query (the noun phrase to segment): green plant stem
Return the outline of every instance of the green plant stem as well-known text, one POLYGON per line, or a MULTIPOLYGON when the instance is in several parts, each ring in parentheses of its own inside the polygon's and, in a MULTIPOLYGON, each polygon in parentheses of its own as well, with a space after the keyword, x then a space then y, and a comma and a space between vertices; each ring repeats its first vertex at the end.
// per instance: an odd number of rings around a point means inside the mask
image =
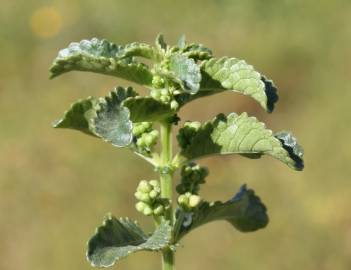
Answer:
MULTIPOLYGON (((169 221, 172 227, 173 225, 173 221, 172 198, 172 181, 173 173, 171 167, 170 169, 170 164, 172 160, 172 125, 168 123, 161 123, 161 148, 162 146, 161 155, 161 163, 162 161, 160 172, 161 193, 161 197, 170 200, 170 207, 166 211, 165 215, 165 219, 169 221)), ((169 248, 165 248, 162 253, 162 270, 174 270, 174 252, 169 248)))

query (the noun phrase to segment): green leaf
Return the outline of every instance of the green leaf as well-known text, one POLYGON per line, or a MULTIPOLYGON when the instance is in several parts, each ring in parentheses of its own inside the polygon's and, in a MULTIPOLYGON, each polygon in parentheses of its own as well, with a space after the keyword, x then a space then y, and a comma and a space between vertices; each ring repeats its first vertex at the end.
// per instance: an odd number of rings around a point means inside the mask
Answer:
POLYGON ((168 223, 162 222, 153 234, 149 235, 145 234, 139 226, 134 222, 126 218, 125 219, 121 218, 117 219, 109 214, 105 219, 102 226, 97 229, 95 235, 90 239, 88 243, 87 258, 93 267, 108 267, 113 265, 121 259, 133 253, 140 251, 158 251, 168 246, 171 238, 171 228, 168 223))
POLYGON ((110 75, 122 78, 142 85, 151 86, 153 75, 146 65, 137 62, 130 57, 124 58, 126 55, 138 52, 147 55, 146 51, 139 49, 137 51, 135 46, 133 50, 125 50, 122 46, 118 46, 105 40, 99 40, 95 38, 91 40, 83 40, 79 43, 75 42, 70 44, 69 47, 60 51, 50 70, 51 74, 51 79, 69 71, 86 71, 110 75))
POLYGON ((211 121, 204 124, 197 130, 188 131, 189 127, 182 128, 178 136, 178 141, 182 149, 180 159, 191 160, 208 155, 217 154, 242 154, 249 157, 257 158, 264 154, 269 155, 281 161, 294 169, 299 170, 303 169, 302 151, 297 149, 301 149, 294 140, 294 147, 290 141, 284 142, 285 138, 292 138, 288 135, 275 137, 270 129, 266 129, 264 124, 260 122, 254 117, 248 117, 247 113, 244 113, 239 116, 234 113, 227 116, 219 115, 211 121), (296 154, 289 149, 296 149, 296 154))
POLYGON ((189 58, 184 55, 179 54, 175 54, 170 57, 169 66, 170 71, 182 82, 181 85, 183 89, 191 93, 196 93, 199 89, 200 85, 201 77, 200 69, 193 59, 189 58))
POLYGON ((253 190, 249 189, 248 190, 244 184, 240 190, 233 198, 226 202, 219 202, 219 201, 211 203, 205 202, 201 203, 200 206, 191 212, 185 212, 182 210, 178 209, 177 218, 175 225, 174 238, 177 241, 192 230, 198 227, 213 221, 223 220, 227 221, 237 229, 242 232, 252 232, 265 227, 268 223, 268 218, 265 205, 261 202, 260 198, 256 196, 253 190))
POLYGON ((156 60, 160 59, 160 55, 159 54, 155 48, 147 44, 138 42, 133 42, 122 47, 120 51, 117 52, 116 56, 121 58, 130 57, 143 57, 149 59, 156 60))
POLYGON ((161 34, 161 33, 157 35, 155 42, 156 47, 161 51, 166 52, 167 50, 167 43, 165 42, 163 34, 161 34))
POLYGON ((303 149, 298 143, 296 138, 292 136, 293 135, 289 132, 285 131, 277 132, 274 136, 281 141, 285 150, 288 152, 290 157, 294 160, 297 165, 298 168, 302 170, 304 166, 303 161, 303 157, 304 153, 303 149))
POLYGON ((128 146, 132 141, 133 137, 132 132, 132 122, 130 119, 130 114, 128 108, 124 107, 121 103, 127 98, 136 96, 136 94, 131 87, 125 88, 119 87, 109 93, 111 94, 104 99, 101 100, 99 104, 100 108, 97 112, 97 116, 94 120, 95 129, 95 133, 101 137, 101 138, 115 146, 120 147, 128 146))
POLYGON ((205 60, 209 59, 213 57, 212 51, 208 48, 201 44, 197 44, 193 43, 188 45, 183 49, 183 54, 190 58, 194 59, 195 61, 200 60, 205 60))
POLYGON ((53 127, 56 128, 64 128, 77 130, 85 133, 89 135, 96 136, 94 132, 94 126, 92 123, 92 119, 96 117, 96 111, 99 107, 97 98, 89 97, 86 99, 79 100, 72 104, 69 110, 65 112, 63 118, 54 122, 53 127))
POLYGON ((200 91, 209 91, 209 93, 215 94, 225 90, 230 90, 250 96, 258 102, 263 108, 269 112, 273 111, 275 102, 279 99, 276 93, 276 89, 272 81, 268 80, 262 75, 255 71, 253 67, 245 62, 246 61, 233 58, 224 57, 219 59, 215 58, 201 62, 201 68, 202 80, 201 82, 200 91))
POLYGON ((163 120, 175 114, 173 110, 172 111, 169 105, 158 101, 151 97, 133 97, 127 99, 123 102, 123 106, 127 107, 130 112, 130 119, 134 122, 150 122, 163 120))

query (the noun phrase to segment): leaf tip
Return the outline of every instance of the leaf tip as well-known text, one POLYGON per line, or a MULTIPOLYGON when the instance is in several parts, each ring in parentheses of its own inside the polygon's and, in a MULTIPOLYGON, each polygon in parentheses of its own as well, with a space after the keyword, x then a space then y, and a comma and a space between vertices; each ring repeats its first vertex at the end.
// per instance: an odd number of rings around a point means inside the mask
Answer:
POLYGON ((275 107, 275 103, 279 100, 279 97, 277 93, 277 88, 274 84, 272 80, 267 79, 265 76, 261 76, 261 80, 264 84, 265 88, 265 93, 267 97, 267 102, 265 105, 266 109, 268 113, 272 113, 273 112, 275 107))
POLYGON ((293 160, 294 164, 292 165, 294 169, 298 171, 302 171, 304 168, 304 159, 303 161, 304 152, 302 146, 298 144, 297 140, 290 132, 284 131, 283 131, 276 133, 274 136, 282 143, 282 147, 288 152, 290 158, 293 160))

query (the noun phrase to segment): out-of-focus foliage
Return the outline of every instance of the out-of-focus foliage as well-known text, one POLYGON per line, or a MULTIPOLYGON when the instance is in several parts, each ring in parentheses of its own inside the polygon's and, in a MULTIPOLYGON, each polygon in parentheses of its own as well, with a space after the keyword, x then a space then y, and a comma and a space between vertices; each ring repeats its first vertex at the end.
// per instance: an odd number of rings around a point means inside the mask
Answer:
MULTIPOLYGON (((306 150, 306 170, 300 174, 286 169, 284 165, 267 157, 258 162, 242 158, 210 157, 201 163, 212 167, 206 186, 201 195, 210 201, 220 197, 230 197, 244 181, 265 199, 271 221, 269 227, 252 235, 233 233, 231 226, 224 222, 203 226, 184 239, 187 249, 177 248, 178 269, 338 269, 345 270, 351 268, 351 217, 348 213, 351 200, 350 166, 351 154, 349 117, 351 112, 349 101, 351 97, 350 86, 351 30, 350 26, 351 2, 346 0, 296 1, 261 1, 257 0, 239 1, 218 0, 172 1, 104 1, 103 5, 92 0, 66 1, 5 1, 1 2, 0 17, 0 231, 0 269, 12 270, 29 269, 91 269, 84 256, 86 240, 93 232, 95 226, 108 211, 117 216, 137 215, 130 200, 136 185, 142 176, 155 176, 150 167, 126 150, 117 151, 100 141, 77 133, 58 131, 50 127, 50 120, 61 117, 57 113, 82 96, 104 96, 117 85, 128 86, 126 81, 96 75, 70 74, 64 79, 48 80, 48 68, 58 49, 67 46, 70 41, 103 37, 121 44, 137 41, 151 43, 158 32, 163 32, 170 43, 174 43, 183 32, 189 41, 199 41, 214 50, 216 56, 227 55, 246 60, 274 80, 279 90, 280 101, 276 105, 274 114, 266 114, 251 98, 225 93, 196 100, 191 107, 182 109, 181 115, 184 120, 206 120, 214 117, 218 111, 254 114, 270 128, 277 130, 289 126, 306 150), (209 248, 214 240, 220 243, 216 249, 209 248)), ((136 257, 147 262, 145 266, 155 269, 159 266, 159 258, 137 253, 136 257)), ((139 259, 122 261, 119 267, 123 269, 140 269, 139 259)), ((153 224, 141 224, 151 229, 153 224)))

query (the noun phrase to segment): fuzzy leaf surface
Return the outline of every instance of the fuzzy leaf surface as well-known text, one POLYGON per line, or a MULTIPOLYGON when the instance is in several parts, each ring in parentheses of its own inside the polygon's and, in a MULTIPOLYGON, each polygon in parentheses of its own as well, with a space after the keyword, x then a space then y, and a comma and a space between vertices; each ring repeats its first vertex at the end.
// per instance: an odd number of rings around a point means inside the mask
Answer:
POLYGON ((168 46, 166 42, 165 41, 163 34, 159 33, 161 34, 158 34, 155 40, 155 44, 157 49, 161 51, 166 52, 168 46))
POLYGON ((136 62, 130 57, 124 57, 127 55, 137 54, 136 53, 147 55, 149 52, 144 49, 139 48, 135 46, 127 50, 122 46, 118 46, 105 40, 101 40, 94 38, 90 40, 84 40, 72 43, 66 48, 61 50, 55 60, 50 70, 51 74, 51 79, 69 71, 86 71, 110 75, 122 78, 139 84, 148 86, 152 85, 152 74, 146 65, 136 62))
POLYGON ((143 57, 149 59, 157 60, 160 56, 156 49, 148 44, 144 43, 137 42, 133 42, 122 47, 121 48, 116 54, 116 56, 120 58, 131 57, 143 57))
POLYGON ((223 220, 227 221, 237 229, 242 232, 252 232, 265 227, 269 221, 265 206, 261 201, 259 197, 255 195, 254 190, 248 189, 243 185, 240 190, 233 198, 226 202, 217 201, 212 203, 204 202, 200 204, 198 208, 191 212, 185 212, 182 210, 178 209, 177 218, 175 226, 175 239, 178 240, 194 229, 198 227, 214 221, 223 220))
POLYGON ((171 228, 168 223, 164 222, 159 226, 153 234, 149 235, 143 232, 141 228, 134 222, 126 218, 125 219, 121 218, 118 219, 110 215, 104 219, 103 226, 98 227, 94 236, 90 239, 88 243, 87 258, 93 267, 108 267, 113 265, 121 259, 133 253, 140 251, 158 251, 163 249, 169 244, 171 237, 171 228))
POLYGON ((272 82, 259 73, 250 65, 243 60, 241 60, 234 58, 223 57, 218 59, 214 58, 201 62, 201 71, 202 77, 200 91, 204 91, 208 92, 207 95, 211 94, 215 94, 225 90, 231 90, 251 97, 257 101, 263 108, 269 112, 273 111, 275 102, 277 102, 278 98, 275 87, 272 82))
POLYGON ((133 137, 132 132, 132 122, 130 119, 130 113, 128 109, 121 104, 127 98, 136 96, 136 94, 131 87, 127 88, 118 87, 110 93, 110 95, 99 102, 100 109, 97 111, 97 115, 94 121, 95 131, 101 138, 115 146, 120 147, 128 146, 132 141, 133 137))
POLYGON ((195 61, 200 60, 207 60, 213 57, 212 51, 208 48, 201 44, 197 44, 193 43, 184 47, 183 52, 183 54, 190 58, 194 59, 195 61))
POLYGON ((187 57, 186 55, 176 54, 170 57, 169 67, 170 71, 183 83, 181 85, 184 90, 193 93, 197 93, 200 87, 201 75, 200 69, 193 59, 187 57))
POLYGON ((274 136, 271 130, 265 128, 264 124, 260 122, 254 117, 249 117, 246 112, 239 115, 233 113, 227 116, 220 114, 211 121, 204 124, 188 138, 184 141, 181 136, 182 130, 178 136, 178 140, 181 146, 181 159, 190 160, 196 159, 205 156, 215 154, 241 154, 247 157, 257 158, 264 154, 269 155, 279 160, 296 170, 302 170, 304 166, 303 163, 303 154, 302 149, 297 143, 294 137, 294 144, 286 138, 293 138, 291 134, 279 135, 278 137, 274 136))
POLYGON ((126 99, 123 103, 123 106, 127 107, 130 112, 130 119, 134 122, 150 122, 162 120, 167 118, 173 115, 174 111, 170 107, 169 105, 156 100, 151 97, 134 97, 126 99))
POLYGON ((91 121, 96 117, 96 111, 99 107, 97 98, 89 97, 87 99, 83 99, 79 100, 71 105, 70 109, 65 112, 63 118, 54 122, 53 127, 56 128, 64 128, 77 130, 89 135, 96 136, 94 130, 94 126, 91 121))

